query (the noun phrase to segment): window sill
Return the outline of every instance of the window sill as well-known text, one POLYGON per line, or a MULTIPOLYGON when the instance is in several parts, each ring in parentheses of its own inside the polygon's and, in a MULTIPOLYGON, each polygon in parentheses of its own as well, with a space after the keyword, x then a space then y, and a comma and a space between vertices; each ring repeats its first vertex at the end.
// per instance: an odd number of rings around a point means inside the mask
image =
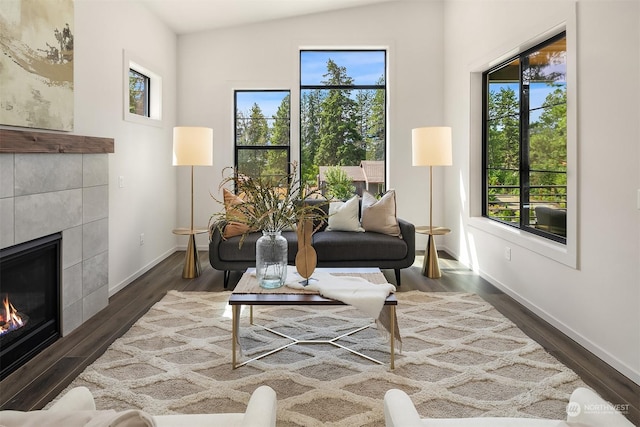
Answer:
POLYGON ((125 112, 124 116, 124 120, 128 122, 139 124, 160 127, 164 126, 162 120, 139 115, 127 112, 125 112))
POLYGON ((573 269, 577 269, 577 254, 575 242, 575 237, 572 237, 568 228, 567 244, 562 244, 518 229, 483 217, 471 217, 468 223, 470 227, 477 229, 529 250, 557 262, 565 265, 573 269))

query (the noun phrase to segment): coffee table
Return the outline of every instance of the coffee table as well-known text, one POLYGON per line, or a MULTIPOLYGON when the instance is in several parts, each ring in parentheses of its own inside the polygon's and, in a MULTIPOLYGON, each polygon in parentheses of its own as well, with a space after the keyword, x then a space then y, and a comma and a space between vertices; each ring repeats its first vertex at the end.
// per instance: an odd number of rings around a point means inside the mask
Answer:
MULTIPOLYGON (((250 324, 254 326, 253 317, 253 306, 270 305, 284 306, 293 305, 315 305, 319 306, 336 305, 346 305, 341 301, 325 298, 311 291, 304 290, 300 291, 290 288, 281 288, 271 291, 260 288, 252 269, 246 271, 230 296, 228 304, 232 307, 232 368, 235 369, 294 345, 313 344, 329 344, 343 349, 378 364, 384 365, 385 363, 347 347, 337 341, 341 339, 370 327, 373 323, 355 329, 328 340, 303 340, 295 338, 261 325, 256 325, 276 335, 292 341, 275 349, 239 363, 237 359, 237 351, 240 322, 240 310, 243 304, 250 306, 250 324)), ((394 365, 396 330, 396 313, 397 299, 393 293, 386 298, 383 309, 389 310, 388 314, 390 339, 390 369, 394 370, 394 365)), ((334 274, 361 277, 376 283, 383 283, 387 282, 378 268, 341 269, 328 269, 321 269, 334 274)))

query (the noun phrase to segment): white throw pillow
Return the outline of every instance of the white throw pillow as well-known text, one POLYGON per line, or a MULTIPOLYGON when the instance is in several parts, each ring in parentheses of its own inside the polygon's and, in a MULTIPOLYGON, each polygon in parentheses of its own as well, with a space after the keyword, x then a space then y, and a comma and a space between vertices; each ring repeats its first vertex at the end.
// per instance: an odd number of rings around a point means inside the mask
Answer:
POLYGON ((357 195, 345 202, 331 202, 329 206, 329 210, 328 225, 325 231, 347 231, 364 232, 365 230, 360 226, 359 217, 359 200, 357 195))

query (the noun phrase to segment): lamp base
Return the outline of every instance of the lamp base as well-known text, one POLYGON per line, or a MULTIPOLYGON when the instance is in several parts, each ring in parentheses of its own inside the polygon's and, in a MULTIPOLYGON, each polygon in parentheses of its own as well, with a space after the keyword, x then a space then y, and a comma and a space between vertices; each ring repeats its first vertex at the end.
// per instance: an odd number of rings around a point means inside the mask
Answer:
POLYGON ((188 241, 182 278, 189 278, 187 279, 198 277, 201 273, 201 267, 196 244, 195 239, 196 235, 208 232, 208 228, 178 228, 173 230, 173 233, 177 235, 184 235, 188 236, 188 241))
POLYGON ((196 246, 194 233, 189 235, 189 236, 182 276, 184 278, 194 278, 200 276, 201 272, 201 266, 198 253, 196 246))
POLYGON ((422 270, 422 274, 430 278, 440 278, 442 275, 439 267, 439 263, 435 241, 434 235, 430 234, 428 238, 427 252, 424 258, 422 270))

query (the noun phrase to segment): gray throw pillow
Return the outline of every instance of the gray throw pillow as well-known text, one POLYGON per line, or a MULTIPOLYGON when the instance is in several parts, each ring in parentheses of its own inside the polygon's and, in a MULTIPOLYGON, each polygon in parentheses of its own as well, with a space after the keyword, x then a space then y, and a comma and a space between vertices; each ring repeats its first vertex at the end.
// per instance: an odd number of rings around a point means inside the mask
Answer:
POLYGON ((398 223, 396 213, 396 205, 395 190, 388 190, 378 201, 374 196, 367 192, 363 192, 362 206, 361 225, 367 232, 371 231, 394 236, 400 236, 401 232, 398 223))

